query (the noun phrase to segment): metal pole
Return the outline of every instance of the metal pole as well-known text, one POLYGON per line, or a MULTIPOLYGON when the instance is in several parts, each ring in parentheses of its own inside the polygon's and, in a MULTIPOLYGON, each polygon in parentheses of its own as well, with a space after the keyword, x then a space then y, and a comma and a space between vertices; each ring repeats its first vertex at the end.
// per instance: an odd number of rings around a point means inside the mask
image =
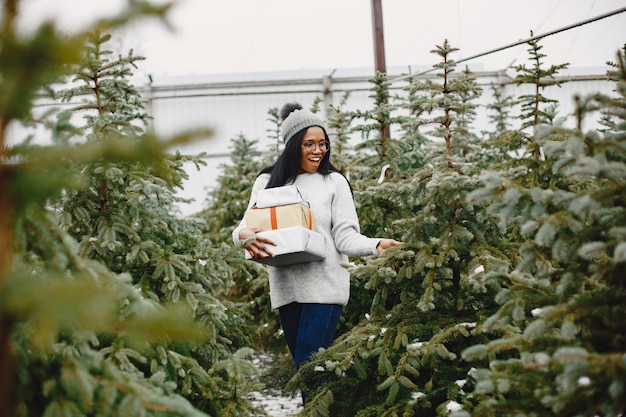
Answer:
POLYGON ((386 73, 386 68, 384 44, 383 21, 381 0, 372 0, 371 4, 372 6, 372 21, 374 40, 374 44, 375 66, 376 70, 382 73, 386 73))
MULTIPOLYGON (((372 6, 372 20, 374 43, 375 67, 377 72, 385 74, 387 73, 386 66, 384 44, 384 39, 383 24, 381 0, 372 0, 371 4, 372 6)), ((390 131, 389 126, 382 126, 380 131, 383 150, 385 147, 385 142, 390 136, 390 131)))

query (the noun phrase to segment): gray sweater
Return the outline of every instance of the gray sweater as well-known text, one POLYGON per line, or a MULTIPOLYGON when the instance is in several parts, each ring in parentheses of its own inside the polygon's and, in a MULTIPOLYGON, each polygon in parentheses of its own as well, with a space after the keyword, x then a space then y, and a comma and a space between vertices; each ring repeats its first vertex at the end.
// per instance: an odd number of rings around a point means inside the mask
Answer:
MULTIPOLYGON (((316 231, 324 235, 325 243, 325 260, 277 267, 267 266, 269 274, 271 306, 275 309, 293 302, 304 303, 318 303, 346 305, 349 299, 350 283, 350 275, 343 265, 347 263, 348 256, 358 257, 376 254, 376 247, 381 238, 370 238, 361 234, 353 198, 348 182, 343 175, 334 172, 326 177, 318 173, 308 173, 300 174, 294 183, 300 190, 304 199, 309 202, 315 219, 316 231)), ((255 203, 257 190, 264 189, 269 179, 269 174, 261 174, 254 183, 248 208, 255 203)), ((233 242, 239 244, 239 231, 246 226, 245 217, 240 224, 233 232, 233 242)))

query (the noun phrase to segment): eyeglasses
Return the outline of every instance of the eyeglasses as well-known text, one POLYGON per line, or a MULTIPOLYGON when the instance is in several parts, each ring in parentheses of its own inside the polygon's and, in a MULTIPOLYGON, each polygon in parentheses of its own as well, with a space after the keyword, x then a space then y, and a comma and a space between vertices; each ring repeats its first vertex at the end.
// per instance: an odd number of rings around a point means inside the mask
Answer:
POLYGON ((321 152, 325 152, 330 148, 330 144, 328 140, 324 140, 317 143, 312 141, 308 141, 301 143, 304 148, 306 152, 313 152, 318 146, 321 152))

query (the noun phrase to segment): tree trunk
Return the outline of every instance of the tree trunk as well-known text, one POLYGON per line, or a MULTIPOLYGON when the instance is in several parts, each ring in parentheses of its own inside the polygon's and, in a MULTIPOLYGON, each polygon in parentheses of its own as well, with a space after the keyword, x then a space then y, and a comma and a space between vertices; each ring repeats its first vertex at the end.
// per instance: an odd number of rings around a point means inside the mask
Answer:
MULTIPOLYGON (((9 170, 4 166, 0 164, 0 283, 0 292, 5 288, 7 273, 11 270, 11 262, 13 251, 12 245, 13 225, 13 216, 14 212, 12 194, 10 190, 11 178, 12 176, 9 170)), ((12 415, 13 396, 15 385, 13 377, 10 338, 12 327, 9 317, 4 314, 0 316, 0 416, 8 416, 12 415)))

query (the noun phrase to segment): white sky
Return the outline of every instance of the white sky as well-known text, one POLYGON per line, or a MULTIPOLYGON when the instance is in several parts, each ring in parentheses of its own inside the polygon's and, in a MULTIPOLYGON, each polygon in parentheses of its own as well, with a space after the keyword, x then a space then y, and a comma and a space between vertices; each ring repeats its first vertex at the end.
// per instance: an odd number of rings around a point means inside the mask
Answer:
MULTIPOLYGON (((142 22, 125 29, 118 41, 124 50, 134 48, 136 53, 148 58, 141 65, 141 71, 152 76, 271 71, 326 68, 374 68, 373 36, 370 0, 179 0, 169 17, 174 31, 153 22, 142 22)), ((388 67, 428 67, 439 61, 430 51, 447 39, 452 46, 461 49, 452 57, 457 60, 491 50, 529 37, 531 30, 538 35, 625 7, 626 0, 382 0, 386 63, 388 67)), ((541 43, 547 64, 571 63, 571 67, 604 66, 626 42, 626 12, 546 38, 541 43)), ((96 17, 113 14, 121 9, 125 0, 22 0, 24 27, 29 28, 47 18, 56 20, 63 30, 72 30, 82 26, 96 17)), ((514 61, 516 66, 527 61, 526 44, 494 54, 473 60, 471 64, 482 64, 485 70, 503 69, 514 61)))

